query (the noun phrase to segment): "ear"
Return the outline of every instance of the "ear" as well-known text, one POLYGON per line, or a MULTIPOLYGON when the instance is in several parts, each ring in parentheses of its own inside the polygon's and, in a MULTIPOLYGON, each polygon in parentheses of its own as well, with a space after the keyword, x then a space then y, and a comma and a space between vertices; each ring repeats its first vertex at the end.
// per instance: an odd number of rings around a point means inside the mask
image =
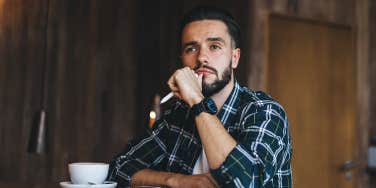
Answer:
POLYGON ((238 65, 240 57, 241 50, 239 49, 241 48, 236 48, 232 50, 232 66, 231 64, 232 69, 236 69, 238 65))

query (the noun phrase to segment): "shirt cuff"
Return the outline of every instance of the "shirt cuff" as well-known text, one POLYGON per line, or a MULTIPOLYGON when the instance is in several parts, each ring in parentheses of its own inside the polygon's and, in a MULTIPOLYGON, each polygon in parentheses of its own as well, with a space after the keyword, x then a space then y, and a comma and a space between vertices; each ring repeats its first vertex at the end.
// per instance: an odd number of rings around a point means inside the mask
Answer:
POLYGON ((220 186, 231 184, 235 178, 243 177, 250 169, 244 169, 250 164, 250 160, 255 159, 253 160, 258 160, 253 157, 249 155, 249 153, 245 151, 241 145, 237 144, 234 148, 229 154, 225 160, 221 165, 221 166, 216 169, 211 169, 210 172, 213 177, 217 182, 220 186))

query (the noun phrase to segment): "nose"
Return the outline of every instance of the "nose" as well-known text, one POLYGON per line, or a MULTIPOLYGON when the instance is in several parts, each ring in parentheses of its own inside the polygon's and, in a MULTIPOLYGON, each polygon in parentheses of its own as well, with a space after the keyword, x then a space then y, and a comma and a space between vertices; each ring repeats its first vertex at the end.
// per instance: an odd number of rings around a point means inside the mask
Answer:
POLYGON ((207 64, 209 59, 208 58, 207 52, 202 48, 200 48, 198 56, 198 60, 201 64, 205 63, 203 64, 207 64))

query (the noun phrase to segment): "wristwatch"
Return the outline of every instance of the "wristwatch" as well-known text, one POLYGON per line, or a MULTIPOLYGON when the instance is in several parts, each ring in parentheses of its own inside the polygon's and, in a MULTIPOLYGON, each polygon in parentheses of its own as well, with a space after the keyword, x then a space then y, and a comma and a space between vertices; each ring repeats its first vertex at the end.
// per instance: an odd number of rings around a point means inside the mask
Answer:
POLYGON ((202 112, 206 112, 213 115, 217 113, 217 108, 215 103, 212 99, 208 98, 204 98, 201 102, 198 103, 193 105, 191 109, 192 112, 194 116, 196 116, 200 114, 202 112))

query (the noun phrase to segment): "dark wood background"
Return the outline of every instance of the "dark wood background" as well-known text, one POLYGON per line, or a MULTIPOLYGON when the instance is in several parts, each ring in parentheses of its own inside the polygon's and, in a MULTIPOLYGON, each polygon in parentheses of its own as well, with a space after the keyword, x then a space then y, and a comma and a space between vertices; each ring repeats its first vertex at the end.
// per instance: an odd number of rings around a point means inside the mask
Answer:
MULTIPOLYGON (((62 181, 67 179, 67 164, 76 161, 109 161, 114 154, 120 152, 127 141, 145 131, 148 119, 148 115, 154 95, 168 93, 165 83, 172 72, 178 67, 177 34, 177 23, 184 11, 198 3, 193 1, 132 1, 114 0, 110 1, 88 0, 79 1, 73 0, 37 0, 33 1, 17 0, 5 0, 0 5, 0 115, 0 147, 2 151, 0 155, 0 180, 7 181, 36 182, 62 181), (38 113, 44 107, 47 112, 47 152, 43 154, 28 153, 27 149, 33 127, 38 113)), ((246 30, 248 15, 248 3, 237 4, 221 1, 218 6, 230 8, 246 30)), ((238 80, 245 82, 245 75, 238 80)), ((244 67, 240 72, 245 73, 244 67)))
MULTIPOLYGON (((149 1, 145 0, 113 0, 109 1, 91 0, 2 0, 0 4, 0 149, 0 181, 17 182, 55 182, 67 180, 67 163, 77 161, 109 161, 114 154, 119 152, 128 140, 144 132, 147 124, 147 117, 155 94, 166 94, 168 91, 165 83, 172 72, 179 67, 177 44, 177 24, 183 12, 198 4, 209 4, 228 9, 239 22, 242 29, 242 57, 237 73, 237 79, 243 84, 256 89, 264 89, 263 73, 266 60, 265 43, 266 28, 264 15, 270 12, 348 25, 355 29, 359 26, 357 11, 369 12, 369 21, 364 34, 370 37, 369 46, 365 50, 369 51, 369 81, 369 96, 376 92, 376 78, 371 70, 376 70, 375 61, 375 28, 376 2, 365 0, 369 5, 357 10, 357 0, 269 0, 241 1, 185 0, 180 1, 168 0, 149 1), (47 115, 47 152, 43 154, 28 153, 27 149, 34 118, 44 105, 47 115)), ((376 113, 376 101, 370 96, 370 117, 376 113)), ((376 127, 372 124, 374 117, 367 121, 371 135, 376 135, 376 127)))
POLYGON ((137 129, 135 114, 135 100, 137 89, 135 80, 137 67, 135 52, 133 45, 134 3, 127 1, 114 1, 110 3, 100 3, 100 1, 56 1, 52 0, 18 1, 4 1, 2 6, 1 29, 1 91, 1 148, 2 146, 0 177, 5 180, 14 181, 33 181, 37 182, 54 181, 66 177, 66 164, 73 161, 107 161, 116 150, 117 152, 137 129), (43 102, 43 75, 47 76, 45 101, 47 114, 47 153, 41 155, 26 153, 27 147, 33 122, 43 102))

